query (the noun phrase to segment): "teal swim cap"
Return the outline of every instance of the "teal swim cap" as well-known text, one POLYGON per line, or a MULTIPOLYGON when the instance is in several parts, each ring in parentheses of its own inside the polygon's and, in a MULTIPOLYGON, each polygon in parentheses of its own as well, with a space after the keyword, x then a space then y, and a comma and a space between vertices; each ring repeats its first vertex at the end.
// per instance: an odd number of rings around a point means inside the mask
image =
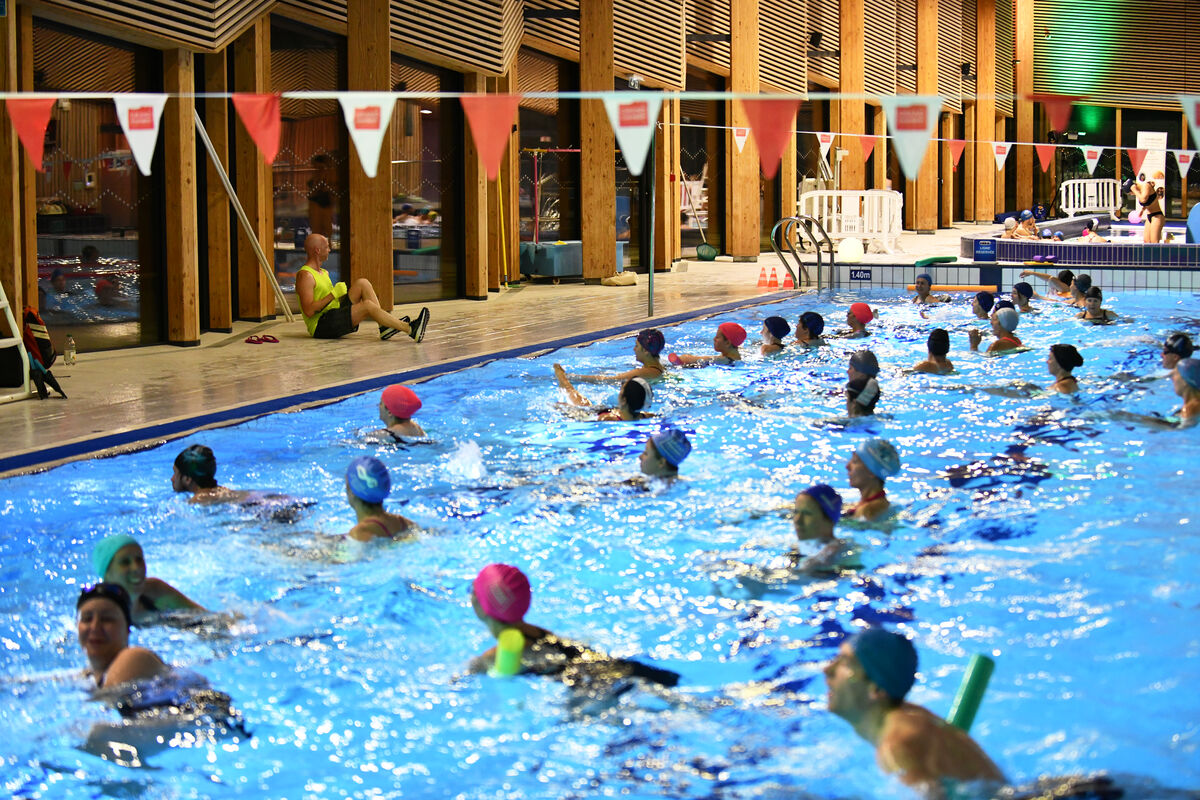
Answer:
POLYGON ((134 537, 126 534, 117 534, 104 539, 95 545, 92 554, 92 564, 97 576, 103 580, 111 562, 119 550, 128 545, 140 545, 134 537))
POLYGON ((918 662, 916 650, 910 640, 900 634, 880 628, 870 628, 851 637, 849 641, 869 680, 877 685, 896 702, 902 701, 914 684, 918 662))

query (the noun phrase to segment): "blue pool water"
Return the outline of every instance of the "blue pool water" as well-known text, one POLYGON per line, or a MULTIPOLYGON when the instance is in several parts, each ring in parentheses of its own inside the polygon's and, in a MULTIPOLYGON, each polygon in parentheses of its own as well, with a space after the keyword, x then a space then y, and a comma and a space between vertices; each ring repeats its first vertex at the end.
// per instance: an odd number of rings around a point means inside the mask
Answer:
MULTIPOLYGON (((1200 786, 1200 637, 1194 623, 1200 604, 1200 516, 1189 489, 1200 430, 1160 431, 1113 415, 1170 411, 1179 405, 1168 380, 1137 380, 1158 374, 1158 344, 1169 329, 1200 335, 1200 299, 1192 295, 1122 294, 1105 303, 1133 321, 1106 327, 1085 326, 1055 306, 1023 319, 1017 332, 1033 350, 990 360, 966 353, 966 303, 920 311, 892 293, 868 297, 880 313, 868 343, 883 365, 879 418, 841 422, 846 359, 862 340, 763 360, 754 349, 763 316, 817 309, 837 329, 854 295, 793 298, 664 329, 669 350, 705 352, 718 321, 739 320, 751 334, 744 366, 673 371, 656 390, 654 411, 688 431, 696 447, 676 483, 633 492, 620 482, 637 472, 637 455, 663 418, 628 424, 574 422, 561 411, 550 365, 559 360, 572 372, 615 371, 633 366, 631 337, 481 366, 422 383, 420 420, 434 441, 412 446, 365 444, 360 433, 376 427, 377 392, 299 413, 276 414, 115 458, 83 461, 0 482, 0 613, 0 720, 8 734, 0 787, 18 797, 451 797, 896 797, 905 792, 876 768, 870 748, 826 709, 822 668, 845 633, 871 622, 895 627, 916 639, 922 665, 911 699, 944 715, 971 653, 992 654, 998 666, 972 733, 1012 780, 1101 771, 1117 775, 1136 797, 1169 797, 1200 786), (254 739, 157 755, 150 771, 119 767, 75 750, 90 725, 111 715, 86 699, 72 609, 96 540, 120 531, 140 538, 151 570, 209 608, 245 615, 229 634, 202 636, 164 626, 135 630, 132 641, 203 674, 241 707, 254 739), (550 680, 461 677, 468 659, 492 644, 466 601, 470 579, 492 560, 519 565, 534 582, 530 621, 619 655, 649 661, 683 675, 673 700, 635 691, 608 713, 573 718, 562 686, 550 680), (855 445, 872 434, 897 445, 905 468, 887 487, 903 514, 884 526, 839 528, 863 547, 863 569, 839 578, 790 582, 750 597, 722 564, 778 565, 793 539, 785 509, 801 487, 828 481, 854 501, 844 466, 855 445), (174 455, 194 441, 215 449, 222 485, 276 490, 317 501, 295 525, 272 523, 240 510, 191 507, 169 489, 174 455), (360 454, 375 454, 393 470, 393 508, 423 524, 414 541, 350 548, 339 539, 354 519, 344 500, 344 465, 360 454), (1077 399, 1027 391, 1021 384, 1048 385, 1046 347, 1073 342, 1085 357, 1077 399), (950 329, 956 374, 944 377, 906 374, 935 324, 950 329), (1028 463, 1002 459, 1012 446, 1024 446, 1028 463)), ((580 390, 599 401, 616 390, 583 383, 580 390)))

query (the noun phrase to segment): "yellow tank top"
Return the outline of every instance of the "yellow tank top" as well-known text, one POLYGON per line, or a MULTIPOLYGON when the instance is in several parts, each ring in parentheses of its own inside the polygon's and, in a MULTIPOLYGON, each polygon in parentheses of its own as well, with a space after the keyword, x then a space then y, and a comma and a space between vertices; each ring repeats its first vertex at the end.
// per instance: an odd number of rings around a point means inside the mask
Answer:
MULTIPOLYGON (((315 279, 313 297, 314 301, 318 301, 333 292, 333 284, 326 270, 322 269, 315 269, 308 265, 304 265, 300 271, 308 271, 315 279)), ((309 335, 313 336, 320 317, 325 313, 340 306, 339 298, 333 298, 331 302, 311 317, 304 314, 305 321, 309 335)))

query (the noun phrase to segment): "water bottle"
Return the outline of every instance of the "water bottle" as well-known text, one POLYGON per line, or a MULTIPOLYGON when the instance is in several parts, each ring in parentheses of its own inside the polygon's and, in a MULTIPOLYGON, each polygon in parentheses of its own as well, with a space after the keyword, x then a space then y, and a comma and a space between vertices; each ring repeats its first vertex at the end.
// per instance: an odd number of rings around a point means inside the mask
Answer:
POLYGON ((66 365, 74 365, 76 362, 76 343, 72 336, 68 334, 66 338, 64 350, 64 361, 66 365))

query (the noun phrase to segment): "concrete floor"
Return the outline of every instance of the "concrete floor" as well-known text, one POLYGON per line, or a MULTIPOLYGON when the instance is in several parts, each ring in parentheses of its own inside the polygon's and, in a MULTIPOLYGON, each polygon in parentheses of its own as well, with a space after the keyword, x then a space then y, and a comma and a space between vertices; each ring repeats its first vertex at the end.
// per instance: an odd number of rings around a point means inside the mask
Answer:
MULTIPOLYGON (((70 399, 25 400, 0 405, 0 475, 37 469, 62 461, 143 446, 214 425, 375 389, 397 380, 412 380, 461 368, 493 354, 512 355, 539 350, 541 343, 588 340, 623 327, 640 327, 732 304, 765 301, 792 293, 766 293, 756 287, 761 268, 777 267, 781 281, 784 272, 773 252, 752 263, 683 261, 673 271, 654 275, 654 316, 647 316, 647 276, 639 275, 636 287, 611 287, 537 281, 491 294, 487 301, 452 300, 431 304, 431 320, 424 342, 418 345, 403 335, 381 343, 374 322, 366 322, 357 333, 333 342, 309 339, 302 321, 235 322, 233 334, 205 333, 199 347, 181 348, 164 345, 82 354, 74 367, 59 362, 51 369, 70 399), (266 332, 278 337, 279 344, 245 344, 245 337, 266 332)), ((984 229, 968 225, 930 235, 904 234, 896 255, 867 255, 865 263, 909 263, 929 255, 957 255, 960 235, 984 229)), ((415 315, 417 308, 399 304, 397 313, 415 315)))

